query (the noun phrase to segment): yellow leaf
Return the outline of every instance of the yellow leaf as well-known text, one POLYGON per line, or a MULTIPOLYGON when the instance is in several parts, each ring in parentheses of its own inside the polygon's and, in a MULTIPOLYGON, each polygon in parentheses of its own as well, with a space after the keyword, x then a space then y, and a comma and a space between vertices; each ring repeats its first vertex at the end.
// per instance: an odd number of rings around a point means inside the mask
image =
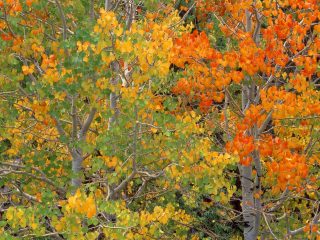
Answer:
POLYGON ((22 70, 25 75, 32 74, 34 71, 34 65, 29 66, 23 65, 22 68, 22 70))
POLYGON ((157 66, 158 64, 159 75, 162 76, 166 76, 169 72, 170 63, 166 62, 164 63, 160 61, 158 61, 157 66))
POLYGON ((116 43, 116 48, 122 53, 128 53, 132 52, 133 49, 132 44, 130 41, 123 41, 121 42, 117 40, 116 43))
POLYGON ((117 157, 115 157, 115 156, 111 158, 107 156, 104 156, 103 158, 106 165, 110 168, 114 167, 116 166, 118 161, 117 157))
POLYGON ((16 215, 17 218, 20 219, 23 217, 24 211, 22 209, 18 209, 16 215))
POLYGON ((81 52, 83 50, 82 47, 82 43, 79 41, 78 40, 76 44, 78 48, 77 47, 77 52, 81 52))
POLYGON ((151 54, 147 54, 146 56, 148 64, 151 64, 149 65, 153 64, 153 55, 151 54))
POLYGON ((114 31, 114 32, 116 36, 120 37, 122 35, 123 31, 123 29, 121 28, 119 28, 114 31))
POLYGON ((14 209, 13 207, 9 207, 6 212, 6 216, 7 220, 11 221, 13 219, 15 210, 14 209))
POLYGON ((134 239, 134 234, 131 232, 130 232, 126 235, 126 239, 134 239))
POLYGON ((34 231, 38 226, 39 225, 35 223, 31 223, 30 226, 34 231))

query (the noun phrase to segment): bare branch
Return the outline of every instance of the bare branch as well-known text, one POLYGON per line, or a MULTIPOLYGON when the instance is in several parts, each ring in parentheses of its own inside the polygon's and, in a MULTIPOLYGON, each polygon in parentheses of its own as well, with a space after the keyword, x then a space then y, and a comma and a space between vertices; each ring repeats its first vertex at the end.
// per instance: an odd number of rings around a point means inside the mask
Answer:
POLYGON ((170 26, 169 27, 169 28, 173 28, 182 23, 183 23, 191 11, 195 6, 196 2, 194 2, 187 11, 181 19, 176 23, 170 26))
POLYGON ((259 40, 259 38, 261 27, 261 15, 260 17, 258 11, 255 7, 254 9, 254 13, 256 21, 256 24, 253 36, 253 39, 256 44, 258 44, 259 40))
POLYGON ((56 122, 56 126, 58 131, 61 137, 62 136, 66 136, 66 132, 65 132, 59 119, 58 118, 54 118, 56 122))
POLYGON ((269 231, 274 238, 274 239, 278 240, 278 239, 274 233, 273 232, 269 224, 266 216, 265 213, 262 212, 262 214, 266 223, 269 230, 269 231))
POLYGON ((280 208, 287 199, 288 197, 289 191, 287 188, 281 195, 279 199, 276 204, 277 205, 275 205, 271 208, 266 211, 268 212, 273 212, 280 208))
POLYGON ((265 130, 267 126, 271 120, 272 119, 272 115, 273 111, 270 111, 267 116, 265 120, 262 124, 258 130, 258 135, 262 134, 265 130))
POLYGON ((228 114, 227 110, 229 102, 228 94, 225 94, 224 112, 225 124, 225 131, 227 134, 227 138, 229 142, 231 140, 231 136, 229 130, 229 121, 228 114))
POLYGON ((86 135, 93 120, 94 120, 94 116, 97 110, 96 108, 92 108, 91 113, 90 111, 89 115, 83 125, 82 129, 80 131, 79 138, 80 140, 84 140, 86 137, 86 135))
POLYGON ((33 196, 21 190, 21 188, 16 185, 12 183, 11 183, 21 195, 22 196, 30 201, 39 202, 36 197, 33 196))
MULTIPOLYGON (((318 206, 317 212, 311 222, 310 225, 315 225, 319 223, 320 215, 320 209, 319 209, 320 207, 318 206)), ((295 229, 297 230, 289 231, 289 235, 296 235, 303 232, 305 227, 300 227, 302 228, 295 229)))
POLYGON ((65 40, 67 39, 67 35, 68 31, 66 20, 62 7, 59 0, 55 0, 55 2, 58 8, 59 12, 63 25, 63 39, 65 40))
POLYGON ((132 173, 125 179, 115 188, 111 191, 109 198, 110 196, 110 198, 116 194, 114 193, 116 193, 122 190, 127 184, 129 182, 133 179, 137 172, 136 171, 132 171, 132 173))
POLYGON ((72 139, 75 140, 77 136, 77 117, 76 112, 75 99, 73 96, 71 99, 71 105, 72 111, 71 109, 72 125, 72 139))
POLYGON ((135 123, 133 140, 133 144, 132 163, 132 173, 125 179, 115 188, 112 191, 110 195, 110 197, 114 196, 114 194, 120 191, 125 187, 127 183, 131 181, 137 173, 138 172, 136 166, 137 148, 137 144, 138 138, 137 140, 138 130, 138 111, 136 106, 134 106, 135 119, 135 123))
MULTIPOLYGON (((7 169, 9 174, 13 173, 14 174, 22 174, 27 175, 33 177, 33 178, 44 182, 56 188, 61 194, 65 194, 66 191, 62 188, 58 186, 43 173, 40 169, 33 167, 31 167, 31 169, 41 174, 41 177, 38 176, 28 172, 11 169, 7 169)), ((14 168, 26 169, 26 166, 23 166, 15 164, 0 162, 0 166, 1 165, 9 167, 14 168)))

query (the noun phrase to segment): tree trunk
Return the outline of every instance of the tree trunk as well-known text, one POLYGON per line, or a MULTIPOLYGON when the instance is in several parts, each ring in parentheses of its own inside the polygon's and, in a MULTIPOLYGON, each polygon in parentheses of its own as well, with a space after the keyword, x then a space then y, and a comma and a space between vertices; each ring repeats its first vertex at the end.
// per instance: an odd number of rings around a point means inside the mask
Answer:
POLYGON ((72 183, 71 183, 73 188, 76 189, 80 187, 81 185, 81 177, 80 175, 82 171, 81 170, 83 158, 82 157, 80 154, 74 152, 72 160, 72 172, 74 176, 72 178, 72 183))
POLYGON ((108 11, 112 8, 112 5, 111 0, 105 0, 105 10, 108 11))
MULTIPOLYGON (((254 193, 260 193, 261 189, 261 183, 260 178, 262 173, 260 157, 260 153, 256 150, 250 154, 253 158, 253 162, 248 166, 239 165, 239 171, 241 176, 242 198, 242 210, 244 223, 244 227, 243 232, 245 240, 256 240, 258 235, 260 223, 261 215, 261 203, 259 198, 254 198, 254 193), (253 176, 253 165, 256 171, 256 177, 253 176)), ((249 108, 251 104, 256 104, 259 94, 256 90, 256 86, 254 80, 250 86, 243 85, 242 90, 242 111, 245 112, 245 110, 249 108)), ((252 15, 247 9, 246 14, 246 31, 251 33, 252 29, 252 15)), ((257 15, 257 21, 254 32, 253 39, 257 45, 259 40, 258 36, 260 33, 260 23, 257 15)), ((256 125, 251 128, 247 130, 247 134, 253 136, 255 140, 259 138, 259 130, 256 125)))

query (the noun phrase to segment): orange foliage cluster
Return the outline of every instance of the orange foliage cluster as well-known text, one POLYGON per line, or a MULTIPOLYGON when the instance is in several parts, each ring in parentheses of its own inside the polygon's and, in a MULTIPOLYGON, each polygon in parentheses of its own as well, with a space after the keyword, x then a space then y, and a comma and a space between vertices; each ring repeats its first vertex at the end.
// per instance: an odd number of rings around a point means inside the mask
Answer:
MULTIPOLYGON (((0 3, 0 8, 2 8, 6 7, 6 10, 9 15, 13 15, 22 11, 22 6, 19 0, 4 0, 6 1, 1 0, 0 3)), ((31 1, 26 1, 29 2, 31 1)))
POLYGON ((2 40, 7 41, 9 41, 13 39, 13 38, 12 34, 8 34, 5 33, 1 34, 1 36, 2 40))
MULTIPOLYGON (((203 32, 194 31, 193 33, 187 33, 182 35, 182 37, 175 40, 173 51, 172 63, 181 68, 185 69, 184 73, 185 77, 180 79, 177 84, 173 89, 174 94, 183 94, 187 96, 189 101, 196 100, 200 101, 200 106, 201 110, 206 111, 211 106, 213 102, 220 102, 224 99, 224 95, 222 92, 223 86, 228 84, 231 80, 231 76, 224 78, 222 71, 213 71, 212 67, 219 65, 218 61, 222 58, 221 54, 210 46, 209 40, 206 34, 203 32)), ((234 78, 239 80, 239 74, 234 78)))
POLYGON ((240 164, 247 166, 251 165, 252 159, 251 153, 256 149, 256 143, 253 136, 251 135, 250 130, 255 127, 259 127, 265 121, 266 115, 261 106, 252 105, 246 110, 244 118, 236 125, 236 130, 237 132, 233 140, 228 142, 226 145, 226 150, 231 153, 238 155, 240 160, 240 164))
MULTIPOLYGON (((307 120, 301 122, 302 127, 295 131, 295 137, 291 137, 288 127, 283 124, 283 120, 308 118, 320 115, 320 105, 319 92, 310 83, 314 77, 320 77, 318 72, 320 43, 318 22, 320 18, 319 8, 316 1, 279 1, 279 7, 276 2, 270 1, 259 2, 234 0, 230 1, 213 1, 199 0, 197 7, 204 10, 205 14, 199 12, 197 17, 200 22, 208 22, 208 15, 211 11, 220 21, 220 28, 227 38, 231 38, 237 41, 237 46, 222 53, 212 46, 206 33, 197 31, 185 34, 175 40, 173 52, 172 63, 183 69, 183 77, 179 79, 173 90, 175 94, 185 97, 187 101, 199 101, 200 110, 207 112, 212 106, 212 102, 220 102, 224 100, 225 89, 233 84, 253 84, 257 88, 258 102, 251 101, 249 106, 244 107, 243 117, 229 116, 229 127, 235 131, 234 138, 226 144, 226 150, 239 156, 240 163, 247 166, 251 165, 253 152, 257 150, 263 158, 270 157, 271 161, 267 161, 268 176, 274 178, 278 183, 277 187, 282 190, 286 188, 298 190, 303 186, 303 180, 307 178, 309 170, 307 156, 301 152, 307 147, 300 139, 309 134, 311 122, 307 120), (262 136, 255 136, 255 129, 259 129, 267 119, 271 114, 272 124, 277 130, 278 137, 266 134, 262 136), (261 31, 261 35, 256 35, 254 31, 258 23, 259 11, 263 14, 266 25, 261 31), (251 26, 243 27, 238 25, 247 17, 249 13, 251 17, 251 26), (230 17, 219 17, 226 11, 230 13, 230 17), (297 12, 286 10, 289 6, 297 12), (296 72, 290 72, 290 68, 295 68, 296 72)), ((212 26, 206 28, 212 29, 212 26)))
POLYGON ((252 156, 250 155, 254 150, 255 149, 254 140, 252 136, 248 136, 244 133, 242 132, 238 132, 240 133, 237 133, 232 142, 228 142, 226 145, 226 150, 231 153, 234 154, 238 155, 240 160, 240 164, 247 166, 251 165, 252 160, 252 156))
MULTIPOLYGON (((193 33, 187 33, 183 34, 180 38, 177 38, 174 44, 175 46, 173 53, 173 62, 179 67, 185 67, 186 64, 193 64, 198 65, 196 60, 204 59, 213 60, 217 57, 216 52, 213 48, 211 48, 209 40, 207 36, 204 31, 200 33, 197 31, 193 31, 193 33)), ((194 69, 199 71, 203 71, 203 69, 194 69)))
POLYGON ((292 81, 296 83, 294 86, 299 92, 304 91, 298 95, 293 92, 289 92, 283 89, 279 89, 275 86, 271 87, 267 90, 262 90, 260 94, 261 94, 261 106, 267 111, 274 110, 273 115, 273 119, 278 120, 293 117, 306 117, 320 114, 320 99, 316 96, 318 96, 318 92, 309 88, 308 89, 299 87, 303 80, 298 80, 300 79, 296 78, 292 81))
POLYGON ((277 188, 284 190, 287 188, 290 190, 303 190, 302 180, 308 176, 309 168, 306 159, 305 155, 297 153, 294 149, 290 148, 290 145, 288 141, 278 138, 273 138, 269 135, 264 135, 261 139, 259 143, 259 149, 261 157, 268 157, 272 160, 266 162, 266 165, 268 172, 269 177, 276 179, 277 183, 276 189, 277 188))
POLYGON ((220 15, 224 15, 224 14, 226 10, 225 2, 220 0, 200 0, 196 2, 198 11, 197 12, 197 17, 200 21, 205 19, 208 17, 208 13, 213 12, 215 12, 219 14, 220 15))

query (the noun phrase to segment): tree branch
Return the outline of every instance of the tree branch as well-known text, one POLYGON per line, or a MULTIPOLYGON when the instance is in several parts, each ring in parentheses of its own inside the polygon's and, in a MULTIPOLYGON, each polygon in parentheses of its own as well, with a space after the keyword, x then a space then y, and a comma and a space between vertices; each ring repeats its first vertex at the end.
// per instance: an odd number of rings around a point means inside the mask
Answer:
MULTIPOLYGON (((10 169, 6 169, 8 170, 8 174, 12 173, 15 174, 24 174, 33 177, 33 178, 44 182, 54 187, 58 190, 59 193, 64 194, 67 192, 62 188, 58 186, 43 173, 40 169, 33 167, 31 167, 31 169, 41 174, 42 177, 40 177, 31 173, 23 171, 16 170, 10 169)), ((0 162, 0 166, 1 165, 14 168, 26 169, 26 166, 16 165, 18 164, 12 164, 8 163, 0 162)))
POLYGON ((80 129, 79 139, 81 140, 85 140, 86 136, 87 133, 91 124, 94 119, 94 116, 97 110, 96 108, 92 108, 91 113, 90 111, 89 115, 83 125, 81 131, 80 129))
POLYGON ((272 115, 273 111, 271 110, 268 114, 265 120, 262 124, 258 130, 258 136, 264 132, 267 126, 271 120, 272 119, 272 115))
POLYGON ((75 100, 73 96, 71 99, 71 109, 72 125, 72 139, 75 140, 77 136, 77 118, 76 111, 75 100))
POLYGON ((67 34, 68 30, 65 16, 61 5, 59 1, 60 0, 55 0, 55 2, 58 8, 59 12, 63 25, 63 40, 66 40, 67 38, 67 34))

